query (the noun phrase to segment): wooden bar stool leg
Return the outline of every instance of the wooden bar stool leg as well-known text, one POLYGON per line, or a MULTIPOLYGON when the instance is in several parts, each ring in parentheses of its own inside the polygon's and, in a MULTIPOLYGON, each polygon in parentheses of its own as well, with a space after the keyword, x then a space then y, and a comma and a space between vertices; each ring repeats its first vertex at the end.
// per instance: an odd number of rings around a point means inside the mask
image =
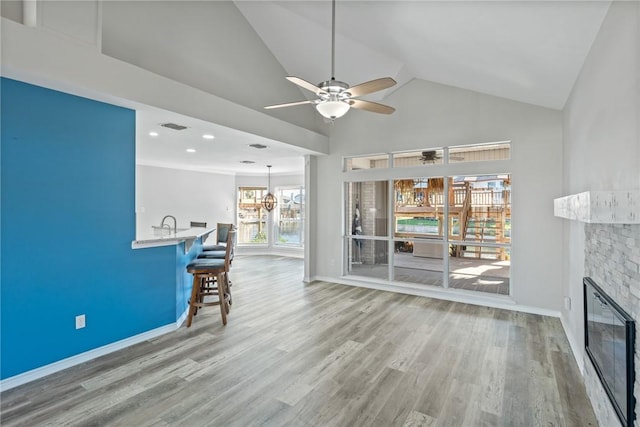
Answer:
MULTIPOLYGON (((198 295, 199 299, 200 307, 204 302, 204 296, 207 291, 208 282, 208 277, 206 276, 201 276, 200 281, 200 291, 198 295)), ((197 314, 198 308, 196 305, 196 309, 194 314, 197 314)))
POLYGON ((193 279, 192 290, 190 299, 189 304, 190 304, 188 317, 187 322, 187 327, 191 326, 193 316, 194 316, 196 308, 196 300, 199 296, 201 283, 201 278, 196 274, 194 274, 193 279))
POLYGON ((218 291, 217 291, 219 298, 222 321, 223 325, 226 325, 227 321, 227 317, 228 307, 226 302, 226 298, 224 290, 224 282, 223 273, 218 273, 217 278, 218 291))
POLYGON ((225 305, 227 314, 229 313, 231 304, 231 298, 230 291, 228 286, 227 277, 226 273, 222 273, 223 277, 223 282, 225 301, 225 305))
POLYGON ((229 296, 229 300, 228 304, 231 305, 233 305, 232 304, 231 283, 229 279, 229 275, 227 271, 225 274, 225 281, 224 279, 225 287, 225 291, 229 296))

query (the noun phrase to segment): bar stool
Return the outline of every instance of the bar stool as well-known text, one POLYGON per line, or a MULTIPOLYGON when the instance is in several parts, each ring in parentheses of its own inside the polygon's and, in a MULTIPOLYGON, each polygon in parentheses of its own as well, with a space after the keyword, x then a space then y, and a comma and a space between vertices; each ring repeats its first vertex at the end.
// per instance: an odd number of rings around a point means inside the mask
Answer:
MULTIPOLYGON (((226 255, 226 249, 224 250, 204 250, 199 254, 198 254, 197 258, 202 259, 223 259, 226 255)), ((230 257, 230 261, 234 260, 233 259, 233 248, 231 251, 230 257)))
POLYGON ((186 266, 187 272, 193 274, 193 282, 191 295, 189 303, 190 304, 187 322, 187 327, 191 326, 193 317, 201 307, 219 305, 221 314, 223 326, 227 324, 227 315, 230 309, 231 296, 229 287, 228 276, 233 238, 235 234, 235 230, 230 230, 228 234, 227 245, 224 258, 208 259, 195 259, 186 266), (205 296, 218 296, 218 301, 205 301, 205 296))
MULTIPOLYGON (((199 259, 223 259, 225 256, 227 245, 230 244, 225 241, 223 245, 203 245, 203 251, 196 257, 199 259)), ((223 230, 221 234, 224 234, 227 239, 229 230, 235 231, 236 229, 233 224, 222 224, 218 223, 219 229, 223 230)), ((229 260, 229 266, 231 267, 234 258, 235 236, 231 240, 231 252, 229 260)), ((229 287, 233 286, 229 277, 228 280, 229 287)), ((232 304, 232 300, 230 300, 230 304, 232 304)))
POLYGON ((221 223, 217 223, 216 231, 217 235, 216 240, 216 244, 203 245, 203 251, 207 251, 218 250, 224 251, 227 240, 227 233, 233 229, 233 224, 221 223))

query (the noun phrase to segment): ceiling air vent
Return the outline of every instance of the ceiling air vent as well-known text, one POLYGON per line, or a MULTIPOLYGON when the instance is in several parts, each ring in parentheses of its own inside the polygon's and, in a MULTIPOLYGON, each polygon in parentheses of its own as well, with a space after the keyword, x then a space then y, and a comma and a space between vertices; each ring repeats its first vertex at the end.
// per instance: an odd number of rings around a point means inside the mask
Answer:
POLYGON ((255 162, 256 161, 247 160, 244 160, 240 161, 240 163, 245 164, 254 164, 255 162))
POLYGON ((165 123, 160 125, 163 127, 179 131, 187 128, 186 126, 180 125, 173 123, 165 123))
POLYGON ((250 144, 249 146, 253 148, 259 149, 263 149, 267 148, 267 146, 262 144, 250 144))

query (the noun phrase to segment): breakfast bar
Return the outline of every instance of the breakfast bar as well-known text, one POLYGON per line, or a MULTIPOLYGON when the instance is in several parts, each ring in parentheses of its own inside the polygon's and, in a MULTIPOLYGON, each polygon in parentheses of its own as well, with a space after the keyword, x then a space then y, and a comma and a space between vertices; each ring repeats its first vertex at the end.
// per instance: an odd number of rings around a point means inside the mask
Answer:
POLYGON ((186 272, 186 267, 202 250, 203 243, 217 228, 193 227, 188 229, 168 232, 164 235, 158 235, 153 231, 148 238, 142 238, 135 240, 131 243, 131 248, 145 255, 144 258, 149 259, 149 268, 153 268, 156 272, 163 271, 161 281, 156 281, 151 285, 157 288, 165 290, 173 295, 174 291, 168 290, 175 288, 175 312, 173 316, 179 326, 186 317, 189 305, 189 300, 192 288, 192 276, 186 272))
POLYGON ((191 228, 175 232, 171 232, 160 235, 155 234, 148 237, 132 241, 132 249, 139 249, 162 246, 176 245, 184 242, 185 246, 185 254, 191 249, 192 245, 198 241, 201 245, 216 228, 196 227, 191 228))

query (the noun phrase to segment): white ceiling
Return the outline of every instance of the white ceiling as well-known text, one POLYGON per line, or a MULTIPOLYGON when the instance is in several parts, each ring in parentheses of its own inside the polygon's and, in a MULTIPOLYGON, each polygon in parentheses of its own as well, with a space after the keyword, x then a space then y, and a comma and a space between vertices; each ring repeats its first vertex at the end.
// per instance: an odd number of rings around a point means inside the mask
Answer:
MULTIPOLYGON (((414 77, 551 108, 562 109, 610 4, 606 1, 368 1, 337 0, 336 8, 336 78, 352 85, 376 78, 388 76, 395 78, 400 86, 414 77)), ((316 83, 330 79, 331 1, 235 1, 236 5, 289 74, 316 83)), ((379 100, 381 96, 364 98, 379 100)))
MULTIPOLYGON (((336 9, 336 78, 352 85, 384 76, 393 77, 400 84, 390 89, 364 98, 379 101, 411 79, 423 79, 551 108, 562 109, 609 6, 609 1, 388 1, 337 0, 336 9)), ((141 164, 214 172, 246 174, 266 174, 266 164, 273 164, 273 174, 303 173, 303 152, 280 143, 171 113, 148 109, 138 110, 137 161, 141 164), (159 127, 163 122, 174 122, 188 126, 188 130, 176 131, 159 127), (270 148, 260 151, 247 147, 253 143, 262 143, 270 148), (202 138, 202 133, 211 133, 217 137, 210 142, 202 138), (161 133, 157 138, 147 135, 152 129, 161 133), (257 164, 245 165, 240 160, 253 160, 257 164), (197 153, 186 153, 187 148, 195 148, 197 153)), ((316 83, 330 79, 331 1, 255 1, 241 0, 234 3, 288 74, 316 83)), ((300 89, 300 99, 314 95, 300 89)), ((272 99, 274 104, 299 99, 272 99)))
POLYGON ((311 152, 276 141, 174 113, 147 107, 137 107, 136 112, 136 163, 142 165, 174 168, 197 171, 247 175, 266 175, 268 170, 267 165, 272 165, 272 174, 281 175, 302 174, 304 170, 304 155, 311 152), (173 123, 188 127, 179 131, 160 126, 165 123, 173 123), (256 149, 248 146, 251 144, 262 144, 268 147, 264 149, 256 149), (204 133, 215 136, 213 140, 203 138, 204 133), (242 164, 243 160, 255 161, 255 164, 242 164), (149 132, 157 132, 159 136, 151 136, 149 132), (192 154, 186 149, 196 149, 192 154))

